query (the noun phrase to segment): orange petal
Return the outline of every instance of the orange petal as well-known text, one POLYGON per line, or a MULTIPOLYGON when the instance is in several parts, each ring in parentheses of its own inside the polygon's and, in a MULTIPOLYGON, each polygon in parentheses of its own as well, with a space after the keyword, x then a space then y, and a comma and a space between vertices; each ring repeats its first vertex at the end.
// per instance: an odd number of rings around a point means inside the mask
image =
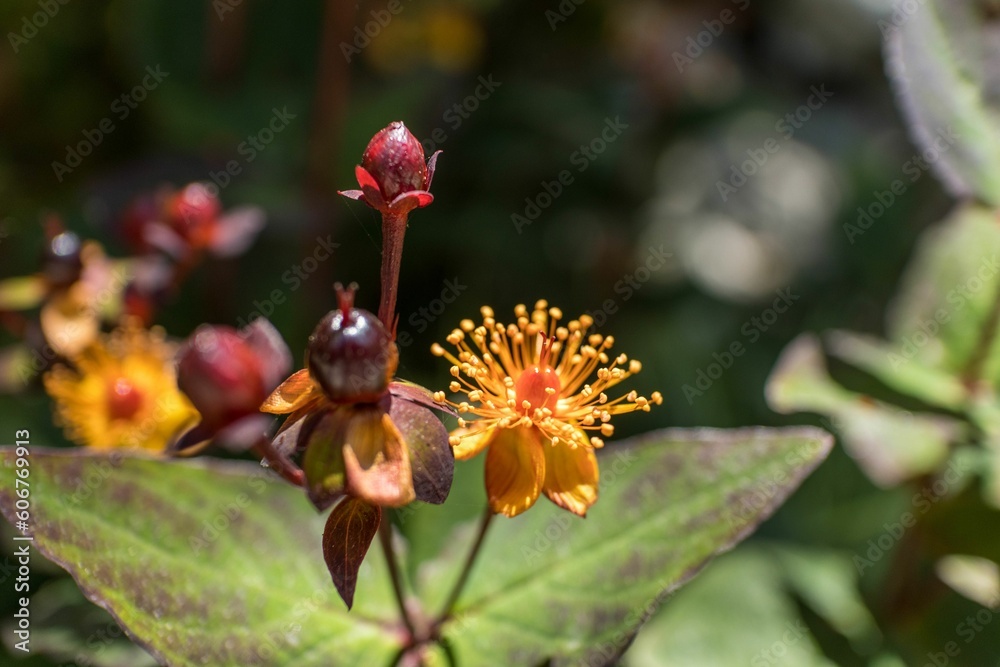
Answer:
POLYGON ((312 402, 322 397, 321 389, 313 381, 309 374, 308 369, 303 369, 294 373, 273 391, 260 407, 260 411, 273 414, 285 414, 300 410, 312 402))
POLYGON ((451 433, 451 437, 457 437, 461 438, 458 444, 453 446, 454 457, 458 460, 467 460, 472 458, 479 454, 491 443, 493 439, 502 429, 494 428, 490 428, 471 435, 467 435, 471 429, 457 429, 451 433))
POLYGON ((543 445, 546 468, 546 472, 543 490, 547 497, 557 505, 580 516, 585 516, 588 509, 596 502, 598 495, 599 472, 597 459, 592 448, 580 446, 574 448, 565 443, 543 445))
POLYGON ((533 427, 500 428, 489 445, 485 466, 485 483, 490 506, 493 512, 513 517, 530 508, 538 498, 545 475, 545 458, 541 441, 533 427))
POLYGON ((371 414, 355 414, 348 425, 344 438, 343 453, 349 494, 381 506, 399 507, 407 504, 415 499, 409 453, 402 436, 387 414, 376 408, 352 407, 356 411, 370 410, 371 414))

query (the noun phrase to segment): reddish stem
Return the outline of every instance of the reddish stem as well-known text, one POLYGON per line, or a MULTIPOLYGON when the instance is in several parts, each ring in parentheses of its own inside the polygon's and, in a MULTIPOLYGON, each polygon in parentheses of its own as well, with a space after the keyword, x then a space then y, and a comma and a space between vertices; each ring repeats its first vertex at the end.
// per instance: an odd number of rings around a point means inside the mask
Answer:
POLYGON ((270 469, 286 480, 295 485, 305 487, 305 476, 302 470, 282 457, 275 451, 271 442, 268 438, 264 437, 253 448, 254 453, 259 456, 267 462, 270 469))
POLYGON ((407 213, 397 214, 383 213, 383 243, 381 273, 381 300, 379 308, 378 317, 388 331, 394 331, 395 313, 403 243, 407 222, 407 213))

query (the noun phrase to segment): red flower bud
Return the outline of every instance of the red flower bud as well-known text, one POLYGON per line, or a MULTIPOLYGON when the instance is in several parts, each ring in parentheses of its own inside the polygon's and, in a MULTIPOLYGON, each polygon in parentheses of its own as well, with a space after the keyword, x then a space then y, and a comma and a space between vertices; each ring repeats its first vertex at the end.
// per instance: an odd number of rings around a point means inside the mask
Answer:
POLYGON ((260 405, 291 367, 291 356, 280 336, 266 320, 259 319, 239 333, 230 327, 204 325, 197 330, 182 347, 178 359, 178 385, 202 415, 202 429, 208 432, 216 432, 249 415, 255 415, 260 405))
POLYGON ((216 195, 203 183, 191 183, 169 198, 165 207, 166 222, 177 234, 195 248, 202 248, 212 245, 218 220, 222 210, 221 203, 216 195))
POLYGON ((363 154, 362 163, 355 171, 361 189, 345 191, 338 193, 353 199, 359 199, 385 214, 404 214, 415 208, 425 207, 434 200, 429 191, 439 151, 434 153, 426 164, 423 147, 402 122, 396 121, 380 131, 373 137, 363 154))
POLYGON ((379 185, 385 199, 392 200, 401 193, 416 190, 426 190, 427 172, 423 147, 402 122, 393 122, 374 136, 368 145, 362 157, 362 167, 368 171, 379 185))

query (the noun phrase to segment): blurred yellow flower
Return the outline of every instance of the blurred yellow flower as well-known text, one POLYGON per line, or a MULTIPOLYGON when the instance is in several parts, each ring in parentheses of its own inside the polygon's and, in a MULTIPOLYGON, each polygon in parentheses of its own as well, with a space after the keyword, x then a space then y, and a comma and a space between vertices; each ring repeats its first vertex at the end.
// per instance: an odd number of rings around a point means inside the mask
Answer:
POLYGON ((94 342, 71 359, 73 368, 59 364, 44 376, 44 387, 55 402, 56 422, 63 427, 68 437, 79 444, 101 450, 124 448, 163 451, 171 440, 197 421, 198 413, 177 387, 174 365, 174 346, 168 344, 161 329, 146 330, 129 323, 94 342))
POLYGON ((532 506, 541 492, 559 506, 583 517, 597 499, 599 472, 594 449, 604 446, 603 438, 613 435, 612 416, 637 410, 649 411, 651 404, 662 404, 662 395, 655 391, 648 400, 634 391, 612 400, 603 392, 641 370, 641 363, 622 354, 612 358, 607 354, 614 343, 613 337, 585 333, 594 322, 586 314, 559 327, 563 312, 540 300, 531 313, 523 304, 515 308, 516 323, 506 325, 497 321, 491 308, 482 307, 483 325, 477 326, 470 320, 463 320, 446 340, 457 349, 457 357, 435 343, 431 353, 447 358, 452 364, 450 392, 466 394, 467 400, 451 402, 442 391, 435 394, 435 400, 453 406, 460 414, 459 427, 450 438, 457 459, 468 459, 488 448, 485 473, 487 494, 492 511, 513 517, 532 506), (479 418, 468 422, 464 416, 471 414, 479 418))

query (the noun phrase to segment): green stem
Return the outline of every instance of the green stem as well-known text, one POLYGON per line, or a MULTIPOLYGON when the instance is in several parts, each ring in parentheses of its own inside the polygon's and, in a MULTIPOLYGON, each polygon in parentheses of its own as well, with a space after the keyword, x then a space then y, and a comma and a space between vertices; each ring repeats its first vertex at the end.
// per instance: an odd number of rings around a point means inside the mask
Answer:
POLYGON ((451 592, 448 599, 434 624, 434 634, 437 635, 437 629, 447 620, 451 617, 455 606, 466 584, 474 564, 484 542, 485 537, 494 515, 488 505, 481 519, 477 536, 473 545, 467 557, 459 578, 451 592))
POLYGON ((394 592, 400 610, 401 620, 409 633, 411 642, 416 634, 415 627, 406 604, 398 563, 392 541, 392 525, 388 509, 379 526, 379 537, 387 563, 394 592))

